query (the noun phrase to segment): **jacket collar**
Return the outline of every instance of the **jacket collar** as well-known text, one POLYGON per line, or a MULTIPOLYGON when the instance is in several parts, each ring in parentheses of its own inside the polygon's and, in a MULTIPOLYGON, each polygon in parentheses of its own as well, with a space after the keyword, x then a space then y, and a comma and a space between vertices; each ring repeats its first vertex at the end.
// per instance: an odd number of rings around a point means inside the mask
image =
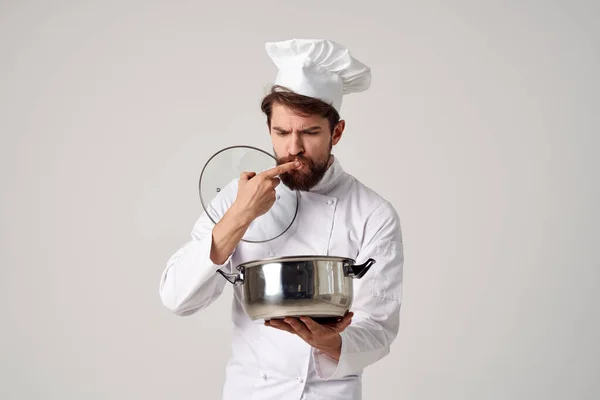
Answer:
POLYGON ((340 182, 340 178, 341 178, 344 172, 342 167, 337 158, 332 154, 333 161, 329 168, 326 171, 322 179, 313 188, 308 191, 311 193, 315 193, 325 195, 329 194, 340 182))

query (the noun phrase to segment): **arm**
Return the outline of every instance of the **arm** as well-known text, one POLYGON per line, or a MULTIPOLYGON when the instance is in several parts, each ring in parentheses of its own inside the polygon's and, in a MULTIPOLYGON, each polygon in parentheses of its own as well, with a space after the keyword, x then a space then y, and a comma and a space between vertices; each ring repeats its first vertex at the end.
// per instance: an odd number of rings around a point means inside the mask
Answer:
POLYGON ((213 223, 204 212, 192 229, 192 239, 181 248, 168 260, 166 268, 161 277, 159 291, 163 305, 176 314, 183 316, 192 314, 210 305, 222 292, 226 281, 218 274, 214 272, 218 269, 224 269, 224 272, 231 272, 231 258, 238 244, 250 224, 232 207, 213 228, 213 223))
POLYGON ((242 173, 237 185, 234 182, 226 187, 211 203, 211 208, 221 217, 215 226, 204 212, 193 227, 192 240, 188 242, 169 259, 160 280, 159 291, 163 304, 177 315, 189 315, 210 305, 222 292, 226 281, 214 271, 225 267, 231 273, 231 258, 240 241, 254 219, 267 212, 275 201, 275 189, 280 181, 276 176, 299 166, 292 162, 272 168, 257 175, 253 173, 242 173))
POLYGON ((339 352, 313 350, 317 373, 320 378, 327 380, 355 374, 386 356, 390 352, 390 347, 398 332, 399 326, 404 257, 400 222, 397 214, 389 203, 385 202, 371 214, 366 224, 364 243, 359 255, 357 262, 365 262, 370 256, 377 261, 362 279, 356 290, 352 310, 354 314, 351 324, 340 333, 341 345, 339 352))

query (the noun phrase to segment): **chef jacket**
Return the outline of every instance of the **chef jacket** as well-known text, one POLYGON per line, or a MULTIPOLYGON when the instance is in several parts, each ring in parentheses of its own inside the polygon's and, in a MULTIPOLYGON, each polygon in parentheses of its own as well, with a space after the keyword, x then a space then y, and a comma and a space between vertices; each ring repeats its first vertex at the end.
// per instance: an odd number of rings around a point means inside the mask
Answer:
POLYGON ((245 314, 242 304, 242 285, 233 286, 232 320, 233 326, 232 355, 227 364, 222 399, 227 400, 337 399, 352 400, 361 399, 363 369, 387 355, 399 329, 403 268, 403 245, 399 218, 391 203, 344 171, 336 157, 320 182, 311 191, 300 191, 296 218, 290 228, 282 235, 273 240, 262 243, 241 242, 223 264, 217 265, 210 260, 213 223, 204 212, 193 226, 190 240, 171 256, 161 277, 159 291, 163 304, 177 315, 189 316, 209 306, 223 291, 226 279, 215 271, 220 269, 228 273, 238 272, 235 267, 245 262, 265 258, 302 255, 328 255, 352 258, 360 265, 372 257, 376 262, 362 278, 353 280, 354 297, 351 309, 354 313, 352 323, 340 334, 342 339, 341 355, 338 361, 321 354, 296 335, 267 326, 262 319, 253 321, 245 314))

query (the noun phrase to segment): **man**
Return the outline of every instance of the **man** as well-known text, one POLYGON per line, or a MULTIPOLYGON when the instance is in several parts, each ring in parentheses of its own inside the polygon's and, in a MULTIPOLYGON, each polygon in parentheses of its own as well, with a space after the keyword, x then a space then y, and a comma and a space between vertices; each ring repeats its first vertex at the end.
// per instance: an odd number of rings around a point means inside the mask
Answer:
POLYGON ((339 115, 343 95, 366 90, 370 84, 370 69, 352 57, 342 45, 328 40, 289 40, 267 44, 265 48, 279 70, 273 90, 261 102, 279 166, 260 173, 249 171, 240 177, 235 200, 215 226, 203 213, 193 228, 192 239, 171 257, 161 278, 160 293, 164 305, 178 315, 190 315, 207 307, 221 294, 226 281, 216 270, 231 272, 241 263, 275 256, 304 255, 339 255, 352 258, 361 263, 372 257, 377 261, 362 279, 354 280, 354 300, 351 312, 336 324, 322 325, 307 317, 264 322, 250 320, 243 310, 241 301, 241 286, 234 286, 232 357, 227 366, 223 398, 228 400, 257 399, 265 400, 300 399, 360 399, 362 371, 388 354, 399 328, 399 314, 402 286, 403 252, 400 224, 397 213, 389 202, 344 171, 330 151, 341 139, 345 126, 339 115), (274 240, 258 243, 241 241, 252 221, 269 210, 275 202, 275 188, 281 183, 299 192, 299 210, 292 227, 274 240))

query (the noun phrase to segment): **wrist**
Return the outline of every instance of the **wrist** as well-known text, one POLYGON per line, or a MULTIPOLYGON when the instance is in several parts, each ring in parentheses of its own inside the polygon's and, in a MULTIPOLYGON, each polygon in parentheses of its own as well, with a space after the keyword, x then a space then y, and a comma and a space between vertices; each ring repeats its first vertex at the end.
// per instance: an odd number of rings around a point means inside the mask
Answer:
POLYGON ((232 219, 231 220, 244 227, 246 227, 250 225, 254 218, 250 214, 250 213, 240 207, 238 203, 234 202, 230 208, 227 213, 228 217, 232 219))
POLYGON ((334 340, 329 345, 323 346, 315 347, 318 353, 325 355, 339 362, 340 355, 341 357, 342 339, 338 333, 334 340))

